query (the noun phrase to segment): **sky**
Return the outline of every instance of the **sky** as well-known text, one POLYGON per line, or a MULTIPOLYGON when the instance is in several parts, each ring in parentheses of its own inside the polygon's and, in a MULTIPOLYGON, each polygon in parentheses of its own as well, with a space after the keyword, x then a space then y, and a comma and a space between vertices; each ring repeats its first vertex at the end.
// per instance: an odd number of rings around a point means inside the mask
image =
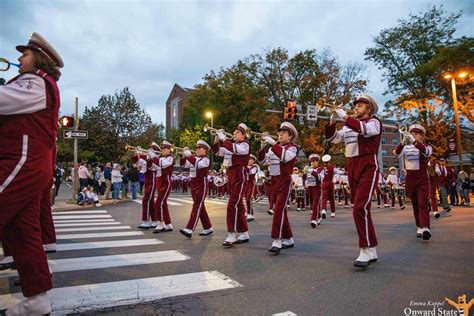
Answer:
MULTIPOLYGON (((435 1, 374 0, 292 1, 261 0, 235 1, 226 0, 216 1, 162 1, 154 0, 140 1, 94 0, 82 1, 52 0, 48 1, 0 0, 0 56, 13 61, 20 57, 14 46, 27 43, 30 34, 34 31, 44 36, 61 55, 65 63, 59 83, 62 103, 61 115, 73 114, 74 97, 78 97, 80 114, 87 107, 95 106, 102 95, 111 95, 127 86, 155 123, 165 123, 165 104, 174 84, 189 88, 202 82, 202 78, 212 70, 229 67, 241 59, 264 50, 279 47, 286 48, 291 55, 307 49, 321 50, 329 48, 341 63, 358 62, 367 66, 368 90, 382 105, 390 96, 382 96, 387 84, 382 81, 381 71, 371 62, 364 60, 364 49, 373 45, 372 39, 383 29, 394 27, 399 19, 425 11, 432 5, 442 5, 449 12, 463 11, 463 16, 459 20, 455 36, 474 36, 474 2, 469 0, 435 1)), ((17 74, 13 68, 0 76, 9 79, 17 74)))

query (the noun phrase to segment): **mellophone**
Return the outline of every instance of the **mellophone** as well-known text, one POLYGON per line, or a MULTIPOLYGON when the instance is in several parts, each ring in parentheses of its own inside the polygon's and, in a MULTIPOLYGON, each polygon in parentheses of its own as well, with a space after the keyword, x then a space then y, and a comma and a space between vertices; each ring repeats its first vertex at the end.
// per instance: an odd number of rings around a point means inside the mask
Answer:
POLYGON ((1 58, 0 56, 0 71, 8 71, 12 65, 13 66, 20 68, 20 66, 19 64, 13 63, 7 60, 6 58, 1 58))
MULTIPOLYGON (((269 133, 265 132, 258 132, 252 131, 249 127, 246 132, 246 137, 250 139, 253 135, 257 140, 262 140, 263 137, 268 136, 276 140, 278 139, 278 136, 273 135, 269 135, 269 133)), ((218 129, 213 127, 211 127, 206 123, 203 128, 204 132, 210 132, 213 136, 217 135, 218 132, 223 132, 227 139, 233 139, 233 134, 226 132, 222 129, 218 129)))

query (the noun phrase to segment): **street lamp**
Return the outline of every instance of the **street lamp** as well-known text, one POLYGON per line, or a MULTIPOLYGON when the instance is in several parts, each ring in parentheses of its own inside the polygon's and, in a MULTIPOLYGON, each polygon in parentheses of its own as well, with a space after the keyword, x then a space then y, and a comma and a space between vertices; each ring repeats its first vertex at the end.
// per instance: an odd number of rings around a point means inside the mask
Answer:
MULTIPOLYGON (((444 75, 444 78, 451 81, 452 92, 453 104, 455 116, 456 130, 456 134, 458 153, 460 168, 461 171, 463 168, 462 152, 462 148, 460 134, 460 126, 458 114, 458 105, 456 93, 456 89, 455 76, 449 73, 448 73, 444 75)), ((458 78, 464 78, 467 76, 467 72, 462 72, 457 75, 458 78)))

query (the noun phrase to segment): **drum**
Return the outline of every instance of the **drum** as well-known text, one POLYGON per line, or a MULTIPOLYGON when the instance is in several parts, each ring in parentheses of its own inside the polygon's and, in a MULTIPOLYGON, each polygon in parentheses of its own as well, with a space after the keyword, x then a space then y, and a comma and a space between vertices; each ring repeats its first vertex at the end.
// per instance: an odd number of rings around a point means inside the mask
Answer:
POLYGON ((296 198, 305 198, 306 191, 305 188, 301 187, 298 187, 296 190, 296 198))
POLYGON ((395 192, 395 193, 397 196, 401 196, 404 197, 405 195, 405 188, 400 186, 394 188, 395 192))
POLYGON ((384 185, 383 187, 382 185, 382 191, 384 194, 388 194, 390 192, 390 188, 388 186, 384 185))

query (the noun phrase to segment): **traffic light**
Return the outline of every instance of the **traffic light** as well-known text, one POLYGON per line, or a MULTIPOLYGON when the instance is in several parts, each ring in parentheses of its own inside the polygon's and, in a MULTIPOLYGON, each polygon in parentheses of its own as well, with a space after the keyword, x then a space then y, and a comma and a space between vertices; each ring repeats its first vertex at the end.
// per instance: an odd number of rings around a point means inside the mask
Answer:
POLYGON ((71 128, 75 126, 74 121, 74 117, 72 116, 62 116, 60 119, 60 123, 62 128, 71 128))
POLYGON ((284 119, 289 120, 294 120, 296 116, 296 104, 294 100, 288 100, 287 105, 284 109, 284 119))

